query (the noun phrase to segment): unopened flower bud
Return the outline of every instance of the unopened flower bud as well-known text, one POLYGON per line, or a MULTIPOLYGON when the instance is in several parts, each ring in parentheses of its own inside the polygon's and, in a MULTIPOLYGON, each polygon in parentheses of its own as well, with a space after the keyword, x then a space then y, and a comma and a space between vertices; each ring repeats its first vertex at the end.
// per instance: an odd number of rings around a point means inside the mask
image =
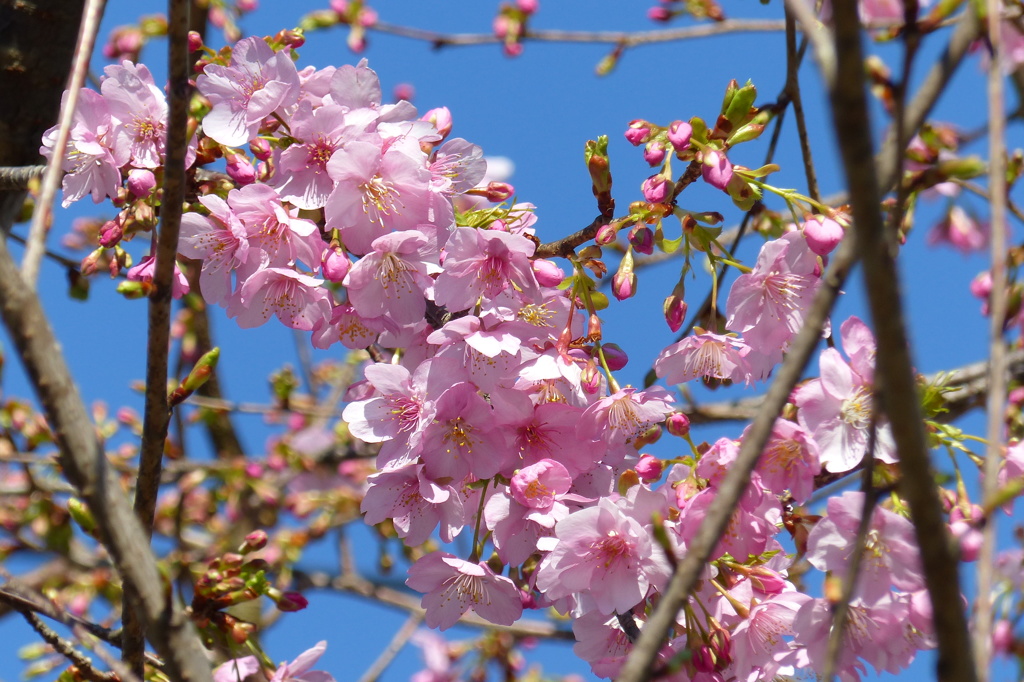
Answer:
POLYGON ((453 122, 450 110, 446 107, 439 107, 427 111, 421 118, 421 120, 427 121, 433 124, 442 138, 446 138, 452 130, 453 122))
POLYGON ((602 327, 600 318, 595 312, 594 314, 590 314, 588 318, 587 333, 588 338, 595 340, 600 340, 602 333, 602 327))
POLYGON ((136 197, 141 198, 148 196, 156 185, 156 178, 152 171, 145 169, 134 169, 129 172, 127 183, 128 190, 136 197))
POLYGON ((648 483, 658 480, 661 476, 663 468, 662 461, 650 454, 642 454, 635 468, 635 470, 642 480, 648 483))
POLYGON ((653 254, 654 236, 653 231, 645 225, 641 224, 634 227, 629 234, 629 241, 635 251, 647 255, 653 254))
POLYGON ((496 203, 504 201, 510 198, 514 194, 515 190, 511 184, 503 182, 491 182, 487 185, 485 197, 488 201, 496 203))
POLYGON ((605 361, 608 367, 612 371, 618 371, 625 367, 628 363, 628 355, 615 343, 602 344, 601 349, 604 355, 605 361))
POLYGON ((536 12, 539 8, 539 0, 516 0, 516 4, 520 10, 522 10, 525 14, 530 15, 536 12))
POLYGON ((627 299, 635 295, 637 288, 637 279, 634 269, 634 261, 632 253, 632 249, 627 249, 626 253, 620 261, 619 266, 612 279, 612 293, 619 301, 627 299))
POLYGON ((663 431, 662 427, 658 424, 652 424, 638 436, 634 440, 632 444, 635 449, 639 450, 655 443, 661 438, 663 431))
POLYGON ((308 600, 298 592, 285 592, 277 599, 276 603, 278 609, 284 612, 293 612, 305 609, 308 605, 308 600))
POLYGON ((332 282, 338 283, 342 282, 349 271, 351 266, 351 262, 343 250, 339 248, 328 248, 324 254, 322 262, 322 271, 325 279, 332 282))
POLYGON ((238 186, 242 186, 252 184, 257 178, 256 170, 248 158, 243 155, 229 152, 226 156, 227 163, 226 172, 238 186))
POLYGON ((993 651, 998 654, 1005 656, 1010 655, 1014 648, 1015 639, 1013 629, 1013 625, 1011 621, 1005 619, 1001 619, 994 622, 992 633, 992 639, 993 651))
POLYGON ((617 229, 610 225, 603 225, 598 228, 595 238, 596 243, 603 246, 615 242, 617 237, 617 229))
POLYGON ((626 139, 634 146, 638 146, 644 143, 649 139, 651 132, 647 126, 651 124, 642 120, 633 120, 630 124, 625 134, 626 139))
POLYGON ((597 393, 600 388, 601 382, 601 374, 594 361, 589 361, 583 369, 580 380, 583 388, 585 392, 592 395, 597 393))
POLYGON ((268 140, 261 137, 255 137, 249 143, 250 149, 254 156, 261 161, 268 161, 272 156, 272 149, 268 140))
POLYGON ((666 180, 661 174, 657 174, 646 179, 642 185, 642 190, 645 200, 651 203, 662 203, 669 198, 671 191, 671 181, 666 180))
POLYGON ((693 129, 690 123, 678 120, 670 124, 668 131, 668 139, 676 151, 680 152, 688 149, 693 129))
POLYGON ((538 259, 531 261, 531 266, 538 282, 541 286, 552 287, 556 287, 565 279, 565 272, 553 262, 546 259, 538 259))
POLYGON ((704 154, 702 166, 702 174, 704 181, 716 188, 724 191, 728 185, 733 176, 733 172, 732 165, 724 154, 716 150, 710 150, 704 154))
POLYGON ((684 437, 688 435, 690 431, 690 421, 687 415, 681 412, 675 412, 666 418, 666 427, 670 434, 679 437, 684 437))
POLYGON ((822 215, 813 215, 808 217, 802 225, 804 236, 811 251, 820 256, 825 256, 832 252, 842 239, 844 235, 843 227, 834 220, 822 215))
POLYGON ((663 144, 659 141, 650 141, 645 146, 643 155, 645 160, 651 167, 655 167, 661 164, 664 160, 666 154, 666 150, 663 144))
POLYGON ((247 535, 241 551, 244 554, 253 551, 257 551, 264 548, 267 545, 268 539, 267 533, 261 529, 252 532, 247 535))
POLYGON ((664 23, 670 21, 673 15, 669 9, 661 6, 655 6, 648 9, 647 14, 648 18, 654 21, 664 23))
POLYGON ((99 242, 102 247, 108 248, 112 248, 122 240, 123 236, 123 228, 119 221, 116 220, 106 221, 100 230, 99 237, 99 242))
POLYGON ((196 31, 189 31, 188 38, 188 48, 190 52, 196 52, 202 49, 203 45, 203 40, 200 34, 196 31))

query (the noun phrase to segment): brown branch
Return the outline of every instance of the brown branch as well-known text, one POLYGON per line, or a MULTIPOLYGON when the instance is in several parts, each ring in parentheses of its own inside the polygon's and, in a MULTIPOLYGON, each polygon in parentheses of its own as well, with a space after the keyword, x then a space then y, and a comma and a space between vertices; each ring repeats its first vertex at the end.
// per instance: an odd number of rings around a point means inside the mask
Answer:
POLYGON ((54 433, 63 471, 80 492, 96 519, 100 536, 124 582, 139 591, 139 600, 134 606, 143 616, 153 644, 166 661, 169 676, 186 682, 212 679, 203 648, 195 631, 175 600, 165 591, 149 542, 116 478, 106 465, 106 460, 92 424, 37 295, 26 287, 4 242, 0 239, 0 313, 54 433))
POLYGON ((784 91, 792 105, 795 118, 809 196, 816 201, 820 201, 820 195, 817 180, 802 102, 799 83, 799 70, 802 63, 803 51, 798 52, 796 42, 796 29, 795 20, 790 10, 786 7, 786 50, 787 72, 784 91))
POLYGON ((365 673, 359 678, 359 682, 376 682, 409 640, 423 620, 425 614, 417 613, 411 613, 386 647, 365 673))
MULTIPOLYGON (((856 239, 863 267, 865 285, 877 339, 876 373, 881 410, 888 416, 902 471, 900 488, 909 505, 922 560, 925 583, 931 597, 938 648, 937 679, 966 682, 976 679, 966 618, 959 599, 958 559, 953 552, 935 482, 919 406, 894 257, 879 207, 881 198, 874 159, 856 0, 837 0, 833 3, 837 65, 835 84, 830 93, 833 118, 851 200, 856 239)), ((895 174, 893 163, 883 165, 882 170, 895 174)))
POLYGON ((28 188, 32 180, 42 177, 46 169, 46 165, 33 165, 29 166, 6 166, 0 167, 0 190, 20 190, 28 188))
POLYGON ((46 165, 39 196, 34 208, 21 269, 26 286, 32 289, 36 286, 40 263, 44 254, 46 236, 52 221, 52 205, 62 178, 67 146, 80 92, 83 87, 105 6, 107 0, 86 0, 72 62, 72 67, 67 88, 66 101, 60 113, 58 131, 50 159, 46 165))
POLYGON ((39 634, 41 638, 72 663, 81 677, 92 682, 111 682, 119 679, 115 673, 97 671, 91 660, 79 652, 71 643, 64 639, 42 622, 40 618, 29 610, 21 610, 21 614, 31 627, 39 634))
MULTIPOLYGON (((1004 425, 1007 398, 1008 368, 1003 326, 1008 305, 1007 258, 1008 237, 1007 228, 1008 190, 1006 172, 1006 117, 1004 101, 1002 21, 999 17, 1001 3, 988 0, 986 4, 988 13, 987 32, 991 50, 988 78, 988 103, 989 161, 988 177, 991 235, 990 253, 991 259, 992 292, 990 302, 990 369, 987 405, 987 445, 984 464, 981 494, 986 506, 999 488, 998 473, 1003 460, 1004 425)), ((976 606, 972 626, 978 679, 987 682, 991 673, 994 606, 992 593, 995 567, 997 516, 992 514, 982 528, 982 544, 978 558, 976 606)))
MULTIPOLYGON (((160 481, 162 461, 170 416, 167 390, 172 284, 175 273, 179 231, 186 185, 185 158, 188 144, 189 64, 188 34, 190 2, 168 0, 168 61, 169 67, 168 114, 161 223, 156 240, 153 292, 149 297, 146 385, 141 448, 134 509, 147 536, 151 533, 160 481)), ((125 631, 122 658, 139 678, 144 677, 144 640, 141 621, 129 606, 136 598, 129 585, 125 591, 124 626, 125 631)))
MULTIPOLYGON (((575 31, 551 29, 541 30, 527 29, 523 36, 523 41, 562 43, 579 43, 621 45, 625 47, 631 47, 738 33, 761 32, 778 32, 784 30, 784 22, 775 20, 728 19, 723 21, 679 28, 632 32, 610 31, 575 31)), ((371 31, 427 42, 437 49, 444 47, 501 44, 503 40, 492 33, 442 33, 378 21, 367 29, 371 31)))
POLYGON ((596 235, 599 228, 607 222, 602 216, 598 216, 589 225, 573 234, 556 241, 539 245, 533 257, 540 258, 563 257, 568 259, 576 247, 581 245, 593 239, 596 235))
POLYGON ((648 620, 618 677, 618 682, 639 682, 648 679, 657 655, 675 623, 678 611, 695 587, 747 484, 777 419, 805 368, 820 339, 820 334, 847 274, 855 259, 852 239, 846 238, 840 245, 806 315, 803 327, 792 342, 789 352, 764 399, 764 403, 743 440, 736 460, 722 481, 693 539, 688 544, 658 605, 648 620))

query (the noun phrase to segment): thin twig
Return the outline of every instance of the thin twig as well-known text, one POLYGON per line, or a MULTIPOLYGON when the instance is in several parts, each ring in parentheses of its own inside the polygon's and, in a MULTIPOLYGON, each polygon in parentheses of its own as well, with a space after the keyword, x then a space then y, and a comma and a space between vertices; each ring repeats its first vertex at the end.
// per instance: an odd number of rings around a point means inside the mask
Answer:
POLYGON ((966 619, 959 599, 949 597, 959 593, 958 561, 952 552, 930 462, 906 332, 895 262, 880 211, 880 194, 873 155, 857 3, 853 0, 833 1, 837 63, 835 86, 830 91, 833 119, 850 194, 857 242, 878 346, 876 360, 881 408, 889 420, 902 468, 901 491, 908 502, 921 554, 926 586, 932 599, 938 648, 937 676, 944 681, 970 682, 976 680, 966 619))
POLYGON ((105 6, 107 0, 86 0, 73 59, 67 91, 67 98, 61 111, 58 131, 54 146, 44 174, 39 197, 34 209, 21 268, 21 273, 26 285, 31 289, 35 289, 40 263, 44 253, 46 236, 52 219, 52 206, 62 175, 67 146, 80 91, 83 86, 105 6))
POLYGON ((802 26, 805 35, 811 43, 824 81, 827 87, 831 88, 834 82, 836 66, 836 57, 833 45, 829 39, 828 33, 814 12, 812 5, 804 0, 785 0, 785 8, 793 14, 802 26))
POLYGON ((806 44, 806 40, 798 50, 796 43, 796 31, 795 20, 791 11, 786 7, 786 50, 787 72, 784 91, 788 96, 793 108, 807 184, 809 197, 816 201, 820 201, 820 196, 803 107, 799 83, 799 72, 806 44))
MULTIPOLYGON (((998 474, 1002 460, 1008 372, 1003 329, 1007 306, 1007 193, 1005 144, 1006 124, 1004 84, 1002 69, 1004 60, 1001 22, 999 18, 1000 2, 988 0, 986 4, 989 16, 987 24, 988 40, 991 50, 988 78, 989 189, 992 292, 990 298, 990 369, 987 408, 987 444, 983 472, 981 496, 986 506, 999 487, 998 474)), ((980 682, 987 682, 991 671, 993 610, 992 591, 994 579, 997 515, 991 515, 982 529, 982 544, 978 558, 976 606, 972 626, 977 677, 980 682)))
POLYGON ((397 631, 388 645, 365 673, 359 678, 359 682, 376 682, 415 632, 424 618, 424 614, 418 613, 412 613, 408 617, 402 627, 397 631))
MULTIPOLYGON (((621 45, 631 47, 738 33, 761 32, 778 32, 784 30, 784 22, 777 20, 728 19, 723 21, 679 28, 633 32, 609 31, 577 31, 550 29, 546 30, 527 29, 522 37, 524 41, 562 43, 581 43, 621 45)), ((493 33, 443 33, 378 21, 367 29, 372 31, 427 42, 435 48, 454 46, 466 46, 499 44, 504 40, 493 33)))
POLYGON ((69 642, 61 637, 44 623, 39 617, 30 611, 21 611, 22 616, 39 635, 45 641, 74 665, 81 677, 92 682, 110 682, 118 680, 117 674, 99 671, 93 666, 92 661, 81 653, 69 642))

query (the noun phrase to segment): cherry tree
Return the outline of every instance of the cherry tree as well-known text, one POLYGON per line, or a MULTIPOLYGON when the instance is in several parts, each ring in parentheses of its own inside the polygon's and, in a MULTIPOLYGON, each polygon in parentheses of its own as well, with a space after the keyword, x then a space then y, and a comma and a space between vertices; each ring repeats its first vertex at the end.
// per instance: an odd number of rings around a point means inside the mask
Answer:
POLYGON ((5 47, 20 66, 3 69, 0 92, 25 94, 2 109, 7 141, 0 148, 0 313, 36 396, 0 403, 2 557, 37 560, 26 572, 2 570, 0 606, 23 616, 42 641, 32 670, 70 680, 343 680, 318 662, 332 643, 328 630, 309 636, 306 651, 273 651, 263 639, 327 589, 362 595, 408 613, 408 620, 362 679, 377 679, 409 641, 424 652, 420 680, 542 679, 522 653, 535 638, 570 641, 581 671, 614 680, 747 680, 899 673, 931 649, 938 680, 987 680, 996 657, 1019 658, 1021 540, 996 542, 1024 486, 1019 249, 1007 234, 1023 153, 1007 148, 1006 84, 1020 88, 1021 12, 1001 3, 779 2, 778 21, 731 19, 717 2, 658 2, 646 15, 661 26, 631 34, 541 29, 543 9, 531 0, 502 3, 489 33, 437 33, 393 22, 362 0, 337 0, 271 35, 243 35, 239 23, 256 2, 170 2, 167 13, 118 28, 106 39, 102 72, 88 79, 102 1, 6 8, 5 47), (627 54, 645 44, 746 31, 781 31, 786 85, 773 102, 749 82, 706 82, 725 93, 719 111, 681 111, 673 120, 623 120, 618 131, 647 172, 631 175, 604 135, 579 140, 591 194, 570 199, 589 220, 574 230, 551 225, 480 145, 459 136, 459 122, 444 105, 422 112, 405 90, 389 98, 372 63, 374 34, 400 35, 445 49, 491 44, 513 59, 541 41, 610 44, 597 73, 626 68, 627 54), (82 305, 125 298, 147 316, 115 321, 144 327, 148 338, 143 412, 85 405, 46 314, 38 285, 44 257, 67 271, 71 297, 90 298, 90 284, 109 274, 118 285, 82 305), (900 281, 922 239, 934 246, 992 253, 988 267, 969 286, 990 322, 990 358, 927 376, 917 373, 900 281), (243 330, 282 325, 329 359, 274 372, 266 404, 233 401, 219 388, 218 361, 236 350, 213 341, 211 314, 243 330), (968 58, 988 73, 986 116, 948 124, 931 116, 956 71, 968 58), (615 306, 646 295, 665 299, 661 315, 641 321, 663 350, 639 370, 628 331, 612 323, 615 306), (828 95, 829 130, 811 130, 799 67, 811 58, 828 95), (346 533, 367 524, 380 544, 376 572, 359 571, 346 533), (343 33, 354 57, 325 67, 304 63, 307 46, 343 33), (812 152, 836 144, 843 191, 823 197, 812 152), (258 455, 241 447, 238 416, 258 412, 276 427, 258 455), (802 187, 779 184, 778 144, 798 147, 802 187), (856 265, 862 274, 865 316, 837 314, 856 265), (98 204, 114 216, 64 224, 52 205, 98 204), (336 573, 314 571, 303 560, 334 537, 341 549, 336 573), (922 238, 917 207, 932 196, 946 197, 944 213, 922 238), (946 46, 922 79, 912 78, 925 38, 946 46), (987 415, 983 438, 953 423, 976 408, 987 415), (451 643, 438 634, 459 624, 480 629, 473 640, 451 643), (866 49, 885 40, 903 47, 890 66, 866 49), (146 65, 160 38, 168 44, 167 75, 146 65), (963 207, 967 192, 983 198, 987 220, 963 207), (209 453, 188 446, 188 433, 208 434, 209 453), (740 164, 753 147, 765 158, 757 168, 740 164), (795 140, 782 129, 787 114, 796 120, 795 140))

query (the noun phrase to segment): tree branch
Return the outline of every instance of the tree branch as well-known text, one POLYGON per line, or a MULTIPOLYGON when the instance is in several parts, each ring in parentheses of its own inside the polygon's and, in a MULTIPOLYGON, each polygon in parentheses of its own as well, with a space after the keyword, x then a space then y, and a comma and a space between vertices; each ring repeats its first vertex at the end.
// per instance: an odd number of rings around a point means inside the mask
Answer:
MULTIPOLYGON (((881 199, 873 154, 856 0, 837 0, 833 3, 837 65, 835 84, 830 93, 834 124, 850 193, 857 244, 863 266, 865 284, 877 341, 876 378, 882 411, 888 416, 899 457, 901 472, 900 487, 909 504, 922 559, 925 583, 931 596, 938 647, 937 679, 966 682, 976 680, 966 620, 959 596, 958 560, 953 551, 936 487, 923 426, 897 278, 896 265, 879 207, 881 199)), ((880 169, 895 175, 895 163, 886 163, 880 169)))

